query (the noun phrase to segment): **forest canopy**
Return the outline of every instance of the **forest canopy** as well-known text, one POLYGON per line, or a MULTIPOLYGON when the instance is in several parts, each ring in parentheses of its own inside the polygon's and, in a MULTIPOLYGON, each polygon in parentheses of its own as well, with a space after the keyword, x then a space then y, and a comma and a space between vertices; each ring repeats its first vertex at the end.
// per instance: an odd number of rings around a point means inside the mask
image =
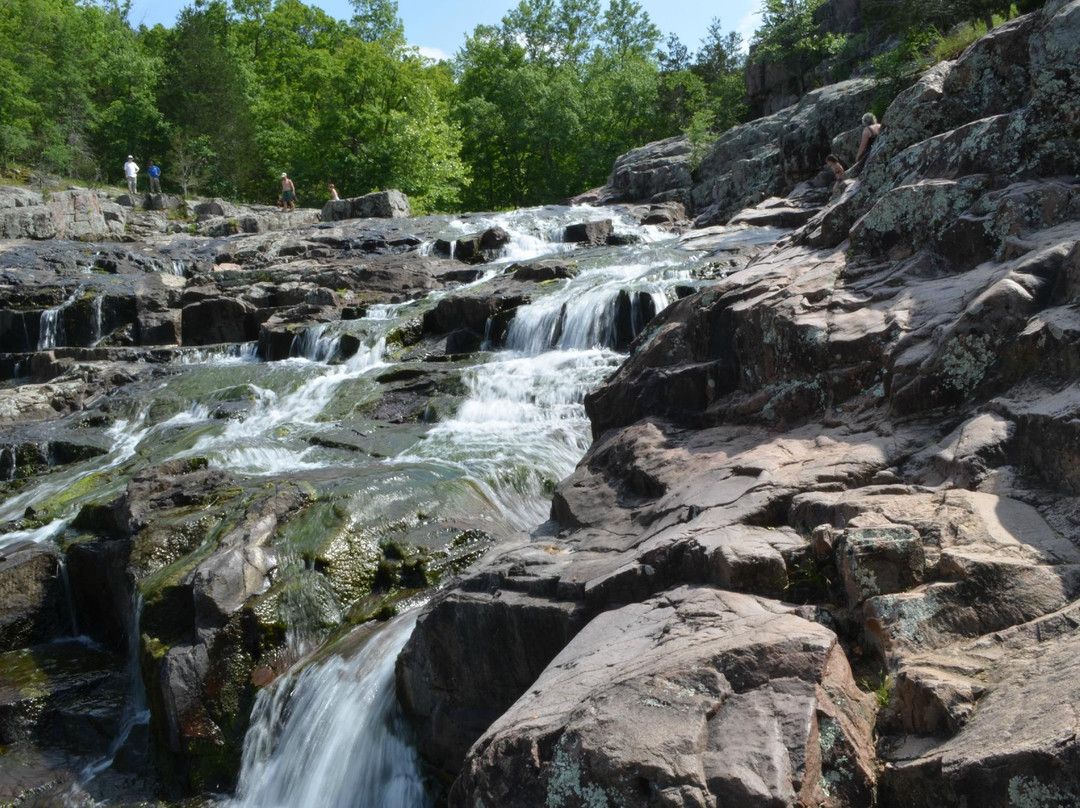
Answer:
POLYGON ((300 0, 192 0, 171 26, 131 27, 128 0, 0 0, 0 171, 16 165, 44 175, 118 184, 126 154, 162 164, 164 189, 266 203, 277 197, 279 173, 288 171, 304 204, 319 204, 330 181, 350 197, 393 186, 407 193, 418 211, 495 209, 557 201, 604 183, 617 156, 653 140, 686 133, 699 157, 715 135, 747 118, 746 60, 783 69, 798 93, 849 75, 856 66, 878 75, 882 91, 878 112, 934 58, 949 58, 971 38, 955 28, 973 19, 983 25, 1039 5, 1042 0, 864 0, 858 33, 833 33, 822 21, 826 0, 763 0, 762 23, 749 45, 714 19, 693 52, 673 34, 666 39, 635 0, 521 0, 496 25, 475 27, 453 58, 435 63, 408 44, 395 0, 351 0, 352 18, 341 21, 300 0))
POLYGON ((736 35, 721 36, 717 20, 694 58, 677 39, 660 49, 661 33, 634 0, 523 0, 496 26, 477 26, 453 59, 436 63, 409 46, 394 0, 352 0, 353 17, 341 21, 299 0, 196 0, 181 11, 172 27, 131 27, 123 0, 6 0, 0 4, 0 168, 20 165, 42 173, 100 182, 120 182, 125 156, 161 164, 166 189, 266 202, 276 197, 280 172, 288 171, 304 201, 323 200, 327 181, 351 196, 393 186, 406 192, 419 210, 494 208, 553 201, 601 184, 618 154, 653 139, 679 134, 691 125, 731 124, 741 115, 742 47, 736 35))

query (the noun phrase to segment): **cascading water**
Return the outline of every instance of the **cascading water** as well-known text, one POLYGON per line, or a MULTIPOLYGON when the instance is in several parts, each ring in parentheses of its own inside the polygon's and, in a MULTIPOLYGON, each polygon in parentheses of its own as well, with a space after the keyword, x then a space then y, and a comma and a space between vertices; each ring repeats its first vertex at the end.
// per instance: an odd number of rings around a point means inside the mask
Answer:
POLYGON ((77 290, 60 305, 42 312, 39 327, 38 351, 47 350, 64 345, 66 341, 66 335, 63 316, 63 312, 75 301, 78 295, 77 290))
POLYGON ((238 361, 245 362, 258 362, 258 342, 250 342, 207 349, 186 349, 178 354, 174 361, 179 364, 186 365, 198 365, 238 361))
MULTIPOLYGON (((17 519, 27 510, 67 489, 72 489, 85 477, 119 467, 134 455, 140 442, 151 430, 141 426, 146 416, 142 412, 134 422, 120 419, 104 433, 113 443, 112 451, 100 458, 85 465, 82 470, 70 470, 61 477, 49 474, 38 484, 28 488, 0 503, 0 524, 17 519)), ((36 528, 11 531, 0 535, 0 549, 22 540, 40 542, 52 539, 62 533, 73 518, 75 513, 69 513, 36 528)), ((158 426, 167 429, 167 423, 158 426)))
POLYGON ((128 697, 125 701, 118 731, 104 757, 86 766, 81 774, 84 783, 92 779, 111 766, 121 748, 125 745, 136 727, 148 725, 150 717, 145 687, 142 678, 140 666, 140 637, 139 630, 143 605, 142 595, 136 589, 131 596, 131 625, 128 630, 127 665, 127 677, 129 684, 128 697))
POLYGON ((284 676, 259 695, 244 746, 243 765, 235 799, 225 804, 231 808, 355 808, 425 808, 431 804, 421 774, 418 754, 407 741, 406 726, 394 693, 394 662, 415 624, 416 613, 401 617, 372 634, 364 646, 348 658, 335 655, 311 664, 299 673, 284 676))
MULTIPOLYGON (((376 494, 383 508, 391 507, 395 496, 387 490, 394 478, 469 491, 467 509, 489 513, 508 529, 527 530, 546 519, 551 487, 572 470, 589 444, 589 427, 582 403, 585 393, 609 374, 619 362, 612 323, 621 292, 646 296, 656 311, 668 303, 666 288, 686 276, 673 270, 671 261, 639 262, 582 272, 578 277, 520 310, 511 328, 510 347, 462 373, 467 395, 452 417, 435 424, 411 446, 385 461, 387 475, 376 494), (561 339, 545 337, 549 312, 562 311, 561 339)), ((413 751, 388 726, 395 725, 391 677, 393 660, 411 629, 411 620, 388 628, 385 648, 370 642, 362 660, 330 657, 284 679, 260 696, 245 745, 244 764, 234 806, 403 806, 428 804, 413 751), (362 664, 366 670, 381 670, 382 686, 358 686, 355 666, 362 664)), ((326 402, 338 372, 331 367, 286 397, 264 395, 248 417, 225 428, 217 441, 268 433, 277 425, 313 422, 326 402)), ((556 242, 536 234, 530 252, 519 250, 517 260, 536 258, 560 249, 556 242)), ((398 315, 397 307, 373 308, 366 318, 372 323, 389 322, 398 315)), ((562 227, 531 224, 532 230, 556 236, 562 227)), ((233 455, 218 460, 234 468, 249 459, 233 455)), ((512 229, 517 222, 497 219, 492 223, 512 229)), ((629 311, 633 333, 641 330, 629 311)), ((192 450, 204 454, 207 444, 192 450)))
POLYGON ((103 336, 103 307, 104 295, 98 295, 93 299, 91 307, 91 346, 96 346, 103 336))
MULTIPOLYGON (((573 470, 591 441, 583 396, 613 371, 649 317, 674 299, 672 286, 689 281, 692 257, 674 247, 672 238, 619 219, 614 227, 638 242, 615 250, 586 250, 575 254, 576 277, 531 288, 532 302, 519 308, 505 335, 492 328, 483 351, 469 358, 393 365, 385 347, 394 334, 449 294, 476 294, 511 262, 566 255, 577 248, 561 240, 566 224, 611 216, 611 211, 553 208, 460 219, 446 225, 449 240, 497 226, 511 234, 510 247, 473 282, 433 293, 424 300, 371 306, 360 320, 311 327, 297 339, 294 358, 276 362, 257 362, 257 343, 182 352, 129 409, 110 409, 112 452, 38 479, 0 504, 0 524, 22 518, 25 511, 59 499, 66 504, 47 511, 53 521, 0 535, 0 547, 18 539, 51 540, 63 534, 83 502, 106 503, 120 494, 134 471, 171 460, 197 458, 233 476, 238 487, 264 488, 268 478, 294 481, 342 519, 334 528, 363 548, 375 548, 387 537, 420 543, 410 532, 430 521, 445 523, 453 530, 477 529, 495 538, 530 531, 547 518, 552 487, 573 470), (392 393, 395 378, 445 381, 453 393, 426 403, 431 422, 413 416, 394 421, 369 414, 392 393), (363 345, 349 360, 333 366, 338 338, 347 332, 363 345)), ((391 666, 412 625, 399 619, 354 655, 321 652, 260 695, 246 747, 235 806, 426 805, 430 802, 393 705, 391 666)), ((295 613, 282 614, 292 660, 301 658, 325 636, 324 624, 300 614, 311 605, 298 604, 295 613)), ((280 575, 290 565, 306 570, 313 557, 282 541, 274 546, 280 575)), ((341 615, 350 606, 323 592, 326 615, 341 615)))
POLYGON ((310 361, 326 363, 333 359, 338 352, 340 341, 340 335, 325 335, 327 327, 325 323, 305 329, 303 333, 294 337, 290 350, 290 356, 304 358, 310 361))
POLYGON ((255 405, 247 416, 230 422, 222 432, 199 440, 188 454, 210 457, 214 463, 228 469, 259 475, 284 473, 319 467, 305 461, 310 445, 298 451, 284 444, 280 432, 314 424, 339 386, 383 364, 385 340, 381 339, 374 344, 362 348, 342 365, 322 369, 290 393, 282 396, 272 390, 253 386, 255 405))

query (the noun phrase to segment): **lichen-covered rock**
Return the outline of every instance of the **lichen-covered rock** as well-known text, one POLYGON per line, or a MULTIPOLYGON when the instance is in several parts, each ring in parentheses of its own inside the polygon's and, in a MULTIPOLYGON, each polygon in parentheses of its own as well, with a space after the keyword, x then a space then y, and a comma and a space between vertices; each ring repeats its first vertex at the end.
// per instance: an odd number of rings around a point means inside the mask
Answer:
POLYGON ((691 146, 686 137, 676 137, 652 143, 629 152, 617 158, 606 186, 599 192, 598 201, 604 204, 627 201, 632 202, 642 201, 657 202, 672 201, 687 202, 692 180, 689 164, 691 146))
POLYGON ((838 538, 838 564, 847 592, 849 604, 854 607, 873 596, 906 591, 920 584, 924 576, 924 557, 921 537, 908 527, 856 529, 843 531, 838 538))

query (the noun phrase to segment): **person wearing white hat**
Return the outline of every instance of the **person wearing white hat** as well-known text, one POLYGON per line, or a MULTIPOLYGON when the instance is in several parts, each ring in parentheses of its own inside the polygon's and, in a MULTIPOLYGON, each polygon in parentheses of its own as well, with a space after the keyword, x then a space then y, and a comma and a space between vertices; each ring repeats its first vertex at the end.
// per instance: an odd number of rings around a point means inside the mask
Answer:
POLYGON ((137 175, 140 167, 136 164, 132 155, 128 155, 127 160, 124 164, 124 172, 129 192, 132 196, 137 193, 137 175))
POLYGON ((282 201, 284 210, 295 210, 296 190, 293 182, 284 171, 281 175, 282 185, 282 201))

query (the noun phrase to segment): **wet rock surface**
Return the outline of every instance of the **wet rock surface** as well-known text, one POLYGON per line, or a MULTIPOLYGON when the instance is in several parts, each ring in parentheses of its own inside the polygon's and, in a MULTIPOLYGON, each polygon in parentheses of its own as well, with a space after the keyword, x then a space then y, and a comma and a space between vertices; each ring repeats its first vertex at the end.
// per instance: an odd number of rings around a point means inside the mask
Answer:
MULTIPOLYGON (((463 506, 442 513, 439 491, 420 500, 360 496, 364 484, 340 470, 383 477, 382 462, 415 446, 438 423, 454 418, 490 348, 501 346, 517 309, 557 290, 582 272, 572 246, 529 234, 562 258, 478 266, 430 253, 439 236, 460 234, 447 217, 366 219, 315 223, 310 213, 285 214, 211 199, 185 209, 132 197, 116 202, 123 241, 13 239, 0 244, 0 327, 4 339, 0 396, 0 555, 0 696, 4 743, 27 764, 1 799, 43 805, 67 792, 75 803, 138 795, 219 793, 232 787, 255 697, 318 639, 379 617, 476 559, 496 532, 520 534, 463 506), (294 440, 272 477, 258 468, 276 455, 244 446, 245 429, 262 429, 269 416, 268 434, 294 440), (38 666, 33 690, 1 691, 25 659, 46 660, 65 642, 73 659, 38 666), (110 745, 126 728, 138 681, 145 694, 149 719, 138 722, 110 765, 110 745), (308 397, 342 387, 318 419, 304 409, 308 397), (76 667, 80 642, 94 646, 84 671, 76 667), (85 713, 68 705, 97 690, 85 713), (84 772, 90 763, 107 767, 90 782, 84 772), (178 232, 166 233, 186 214, 193 219, 178 232), (331 471, 301 459, 316 454, 331 471)), ((484 261, 500 259, 512 236, 479 214, 463 218, 484 261)), ((556 236, 568 221, 601 217, 607 230, 635 226, 623 213, 552 211, 556 236)), ((13 190, 4 209, 22 210, 39 199, 13 190)))
MULTIPOLYGON (((1080 800, 1072 670, 1080 589, 1080 505, 1077 501, 1076 264, 1080 227, 1075 176, 1079 156, 1071 123, 1080 58, 1072 34, 1080 4, 1061 2, 1002 26, 956 61, 936 68, 889 109, 885 131, 862 173, 804 209, 793 197, 738 215, 745 221, 799 210, 807 223, 772 250, 661 311, 631 348, 631 357, 586 399, 595 441, 575 472, 555 488, 550 520, 517 546, 502 546, 428 606, 398 663, 399 688, 428 758, 455 778, 450 804, 833 805, 1070 805, 1080 800), (573 635, 562 647, 513 652, 506 665, 481 664, 492 616, 545 637, 573 635), (792 620, 781 636, 807 640, 771 668, 767 623, 792 620), (799 665, 831 655, 843 665, 813 676, 799 665)), ((757 133, 795 166, 813 167, 811 152, 763 128, 757 133)), ((640 201, 670 193, 708 201, 681 178, 632 193, 640 201)), ((720 147, 711 159, 734 172, 750 170, 720 147)), ((639 177, 660 176, 658 143, 639 177)), ((632 187, 625 168, 608 188, 613 195, 632 187)), ((806 120, 845 120, 828 104, 806 120)), ((727 204, 719 178, 714 215, 727 204)), ((778 128, 798 111, 774 115, 778 128)), ((708 234, 683 236, 706 246, 708 234)))

